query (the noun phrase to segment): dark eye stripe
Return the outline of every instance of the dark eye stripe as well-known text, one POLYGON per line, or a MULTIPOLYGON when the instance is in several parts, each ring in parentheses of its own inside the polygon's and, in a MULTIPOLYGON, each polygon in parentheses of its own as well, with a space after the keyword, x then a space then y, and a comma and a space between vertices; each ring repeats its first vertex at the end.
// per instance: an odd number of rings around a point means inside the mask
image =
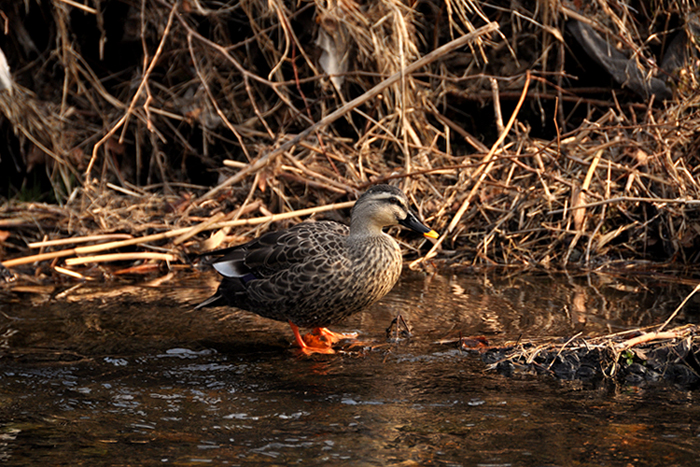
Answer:
POLYGON ((390 203, 398 206, 405 210, 407 209, 403 201, 398 198, 394 197, 390 197, 392 198, 388 198, 388 200, 390 203))

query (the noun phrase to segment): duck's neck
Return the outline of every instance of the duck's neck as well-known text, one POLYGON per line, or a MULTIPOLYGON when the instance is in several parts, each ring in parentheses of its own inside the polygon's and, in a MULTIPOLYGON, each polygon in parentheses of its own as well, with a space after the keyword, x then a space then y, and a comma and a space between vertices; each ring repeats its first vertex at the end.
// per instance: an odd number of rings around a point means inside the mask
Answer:
POLYGON ((380 237, 384 235, 382 222, 377 219, 377 216, 372 215, 371 207, 364 203, 355 206, 352 213, 349 236, 350 238, 359 239, 376 237, 380 237))
POLYGON ((400 259, 400 248, 394 239, 383 231, 381 226, 364 223, 362 219, 360 223, 355 222, 351 225, 350 232, 346 240, 347 250, 350 257, 355 261, 362 263, 368 262, 389 265, 387 264, 395 262, 397 257, 400 259))
POLYGON ((357 277, 372 285, 368 286, 376 290, 372 293, 378 297, 385 295, 393 286, 400 275, 402 264, 401 250, 394 238, 384 232, 378 227, 352 230, 346 241, 346 250, 347 258, 354 264, 351 268, 357 277))
POLYGON ((380 237, 385 235, 381 226, 371 222, 368 218, 358 218, 353 220, 350 226, 349 239, 356 239, 356 240, 374 237, 380 237))

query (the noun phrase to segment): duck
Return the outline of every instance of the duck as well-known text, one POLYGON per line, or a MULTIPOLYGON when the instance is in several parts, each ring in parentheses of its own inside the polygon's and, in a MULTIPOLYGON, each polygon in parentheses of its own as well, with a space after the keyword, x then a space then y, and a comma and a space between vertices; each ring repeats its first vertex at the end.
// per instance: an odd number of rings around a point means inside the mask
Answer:
POLYGON ((270 319, 289 323, 301 352, 307 355, 315 353, 333 354, 332 345, 345 338, 354 338, 357 334, 341 334, 330 331, 328 327, 368 307, 386 295, 398 281, 402 268, 402 253, 397 241, 383 230, 389 226, 402 226, 433 239, 439 238, 437 232, 423 224, 410 208, 407 196, 398 188, 384 183, 370 187, 358 198, 351 211, 350 225, 328 220, 302 222, 287 229, 269 232, 244 244, 207 253, 212 258, 209 262, 222 278, 215 294, 195 307, 228 306, 248 311, 270 319), (301 338, 299 327, 313 329, 312 333, 301 338))

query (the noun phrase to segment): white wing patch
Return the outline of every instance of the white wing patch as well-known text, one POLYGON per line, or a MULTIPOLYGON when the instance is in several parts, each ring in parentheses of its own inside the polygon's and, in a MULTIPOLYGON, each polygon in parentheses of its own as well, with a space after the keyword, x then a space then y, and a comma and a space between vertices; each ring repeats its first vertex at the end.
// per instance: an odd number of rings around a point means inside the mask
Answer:
POLYGON ((238 278, 243 276, 246 274, 240 270, 240 261, 223 261, 221 262, 217 262, 212 264, 212 266, 217 272, 223 276, 231 278, 238 278))

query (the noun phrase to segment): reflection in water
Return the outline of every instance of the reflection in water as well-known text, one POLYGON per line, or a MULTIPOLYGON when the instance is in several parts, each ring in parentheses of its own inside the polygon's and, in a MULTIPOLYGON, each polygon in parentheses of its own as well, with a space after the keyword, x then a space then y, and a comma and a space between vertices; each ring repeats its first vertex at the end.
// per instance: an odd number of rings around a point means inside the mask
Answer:
MULTIPOLYGON (((338 330, 360 330, 363 346, 338 355, 298 358, 286 326, 245 313, 222 309, 193 313, 190 308, 210 293, 201 280, 163 282, 157 287, 130 285, 110 289, 80 287, 65 294, 50 289, 41 294, 6 294, 0 303, 0 349, 3 359, 0 369, 0 461, 8 465, 143 465, 153 464, 200 465, 326 465, 331 462, 341 465, 592 465, 634 463, 676 465, 697 463, 700 440, 696 422, 700 414, 695 394, 668 386, 619 388, 615 386, 583 387, 580 383, 530 377, 507 378, 486 371, 478 355, 435 343, 462 335, 485 335, 493 342, 545 336, 596 335, 664 320, 690 289, 602 277, 507 277, 501 274, 424 276, 409 273, 383 302, 345 322, 338 330), (413 338, 389 343, 384 330, 400 312, 412 328, 413 338)), ((691 322, 697 318, 695 301, 678 320, 691 322)))

